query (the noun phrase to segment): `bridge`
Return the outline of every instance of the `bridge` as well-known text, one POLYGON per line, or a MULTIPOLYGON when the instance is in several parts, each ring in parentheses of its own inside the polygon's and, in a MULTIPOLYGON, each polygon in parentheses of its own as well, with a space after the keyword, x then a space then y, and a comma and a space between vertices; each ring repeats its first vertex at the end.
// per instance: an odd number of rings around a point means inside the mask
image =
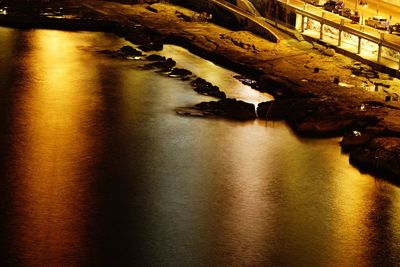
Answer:
POLYGON ((268 31, 278 42, 280 39, 280 34, 275 27, 286 28, 285 30, 313 38, 315 40, 334 47, 338 50, 345 52, 379 65, 388 67, 396 72, 396 76, 399 76, 400 64, 400 38, 383 31, 377 30, 367 26, 356 24, 352 24, 351 20, 305 3, 299 0, 276 0, 285 13, 285 20, 277 20, 278 14, 271 17, 263 17, 257 16, 246 10, 223 0, 208 0, 209 2, 218 6, 230 12, 240 21, 244 21, 244 28, 254 32, 254 24, 261 28, 266 32, 268 31), (295 14, 295 25, 288 25, 288 14, 295 14), (317 29, 311 29, 309 25, 311 21, 317 24, 317 29))
MULTIPOLYGON (((280 37, 280 32, 266 21, 262 16, 256 16, 260 14, 254 14, 251 9, 247 9, 241 8, 235 5, 223 0, 207 0, 210 4, 228 11, 239 21, 240 25, 249 30, 273 42, 279 42, 281 38, 280 37)), ((248 4, 251 5, 250 1, 248 4)))

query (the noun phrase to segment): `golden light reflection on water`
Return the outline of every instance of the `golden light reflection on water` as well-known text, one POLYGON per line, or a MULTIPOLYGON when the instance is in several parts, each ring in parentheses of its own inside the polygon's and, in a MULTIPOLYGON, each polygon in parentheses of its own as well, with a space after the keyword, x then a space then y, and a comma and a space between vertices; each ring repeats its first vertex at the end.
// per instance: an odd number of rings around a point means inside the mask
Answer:
POLYGON ((223 157, 227 162, 223 168, 228 173, 220 174, 230 178, 226 182, 227 188, 220 193, 222 193, 220 201, 225 202, 224 209, 219 210, 221 218, 218 223, 221 228, 218 232, 217 240, 220 240, 221 251, 225 251, 226 255, 220 255, 221 259, 217 262, 224 264, 229 264, 235 266, 260 266, 268 262, 268 248, 270 247, 271 233, 268 229, 271 225, 270 223, 275 211, 274 206, 271 202, 271 196, 265 193, 266 188, 270 187, 271 180, 266 179, 266 165, 264 160, 267 156, 268 150, 260 149, 256 151, 251 148, 260 144, 260 139, 265 138, 265 132, 255 130, 258 128, 257 123, 251 124, 249 123, 232 131, 227 138, 220 141, 229 149, 223 157), (245 159, 246 164, 240 164, 245 159), (247 131, 252 128, 255 131, 247 131))
POLYGON ((86 187, 91 174, 86 172, 92 156, 90 137, 85 123, 89 123, 97 100, 86 96, 82 91, 88 85, 76 75, 85 72, 93 84, 96 73, 92 69, 88 74, 88 67, 82 59, 82 53, 75 49, 77 36, 66 32, 52 31, 31 31, 25 33, 28 50, 22 59, 23 69, 21 74, 24 81, 17 89, 23 91, 17 101, 17 119, 12 127, 15 137, 13 150, 15 161, 10 164, 11 170, 19 182, 16 194, 20 197, 15 219, 19 227, 15 247, 22 250, 23 260, 27 266, 49 266, 76 265, 80 255, 85 255, 82 235, 85 230, 84 207, 88 192, 86 187))
MULTIPOLYGON (((11 89, 19 90, 16 98, 11 133, 14 143, 7 178, 15 183, 12 193, 15 198, 11 217, 14 245, 25 266, 70 266, 81 265, 79 259, 95 260, 97 254, 85 255, 96 243, 107 242, 104 258, 113 260, 122 254, 123 260, 134 262, 137 254, 149 253, 149 263, 156 262, 190 266, 213 262, 220 266, 242 265, 253 266, 319 266, 378 265, 379 252, 380 238, 386 238, 384 244, 397 253, 399 241, 399 189, 392 186, 382 187, 371 184, 371 177, 361 175, 348 164, 348 156, 342 156, 335 140, 298 140, 283 123, 257 122, 244 123, 221 120, 194 119, 176 116, 172 110, 184 102, 196 103, 205 97, 187 93, 182 81, 152 78, 142 71, 133 73, 125 61, 122 68, 108 67, 103 73, 89 64, 89 53, 75 49, 83 35, 50 31, 34 31, 25 33, 27 52, 21 55, 21 82, 11 89), (98 186, 99 181, 91 182, 91 178, 102 179, 91 172, 95 154, 99 152, 98 144, 94 144, 92 134, 98 130, 94 115, 103 104, 100 93, 96 91, 106 84, 112 89, 110 100, 113 137, 119 140, 111 143, 109 161, 115 157, 123 162, 111 166, 104 175, 115 175, 96 197, 110 205, 105 211, 96 206, 95 212, 104 213, 110 222, 95 222, 100 224, 98 233, 109 232, 105 237, 86 241, 84 236, 90 233, 85 214, 90 208, 90 187, 98 186), (115 230, 114 216, 119 217, 122 227, 115 230), (105 192, 115 185, 108 198, 105 192), (108 77, 100 82, 100 73, 108 77), (114 242, 109 241, 115 231, 114 242), (138 248, 131 247, 136 241, 138 248)), ((227 72, 213 73, 206 69, 204 73, 210 79, 223 80, 227 72)), ((202 61, 198 69, 204 70, 209 66, 202 61)))
POLYGON ((177 66, 180 67, 186 68, 195 74, 196 76, 201 77, 215 85, 219 86, 221 91, 226 93, 227 97, 239 99, 250 103, 257 104, 261 102, 274 99, 271 95, 255 90, 237 80, 231 77, 238 74, 223 68, 209 61, 203 59, 191 53, 183 48, 172 45, 165 45, 163 50, 159 53, 167 57, 171 57, 177 62, 177 66))
POLYGON ((348 173, 354 173, 353 177, 350 177, 337 183, 336 192, 337 213, 334 227, 336 235, 332 247, 332 252, 343 256, 341 257, 332 257, 336 260, 340 259, 339 263, 342 265, 350 265, 354 263, 354 258, 362 259, 357 263, 361 266, 394 266, 390 255, 398 255, 399 247, 391 248, 382 244, 398 244, 398 221, 392 220, 400 213, 399 205, 396 200, 399 196, 400 191, 384 181, 367 182, 369 177, 359 174, 353 170, 348 173))
POLYGON ((353 179, 357 179, 357 175, 354 171, 354 178, 349 177, 336 184, 335 199, 332 200, 336 202, 336 220, 334 220, 335 224, 332 225, 336 237, 332 243, 332 252, 343 255, 338 263, 350 264, 349 259, 362 258, 363 251, 367 249, 368 244, 366 242, 365 238, 371 229, 368 229, 365 224, 365 220, 367 219, 367 213, 370 208, 371 203, 366 203, 366 199, 365 195, 375 188, 368 186, 354 186, 353 179), (345 247, 345 248, 346 253, 343 253, 345 247))

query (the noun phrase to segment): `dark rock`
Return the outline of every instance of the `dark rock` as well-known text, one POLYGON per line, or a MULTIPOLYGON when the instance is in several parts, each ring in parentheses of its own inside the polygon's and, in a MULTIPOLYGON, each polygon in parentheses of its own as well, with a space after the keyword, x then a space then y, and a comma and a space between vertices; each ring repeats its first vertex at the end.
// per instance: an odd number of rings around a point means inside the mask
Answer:
POLYGON ((153 38, 152 35, 147 29, 140 25, 136 25, 135 27, 130 27, 126 29, 125 39, 135 44, 144 44, 151 43, 153 38))
POLYGON ((362 133, 357 131, 350 131, 352 132, 345 133, 340 143, 341 146, 344 151, 348 151, 352 149, 353 148, 358 147, 364 144, 365 144, 371 140, 373 136, 369 134, 362 133))
POLYGON ((258 104, 257 109, 257 116, 262 119, 269 119, 268 114, 269 116, 269 111, 272 105, 273 101, 266 101, 268 102, 263 102, 258 104))
POLYGON ((179 11, 175 11, 175 15, 179 18, 187 22, 191 22, 192 21, 192 17, 185 14, 179 11))
POLYGON ((384 107, 385 105, 384 103, 377 101, 372 100, 370 101, 365 101, 364 104, 374 107, 384 107))
POLYGON ((345 131, 351 128, 354 123, 354 120, 349 118, 342 118, 344 119, 338 118, 325 118, 323 119, 314 119, 298 122, 293 126, 296 132, 302 135, 307 136, 336 136, 341 135, 345 131))
POLYGON ((217 90, 206 90, 204 89, 206 88, 198 87, 194 89, 197 93, 209 96, 215 97, 220 99, 224 99, 226 98, 226 94, 224 92, 217 90))
POLYGON ((155 8, 151 6, 147 6, 146 9, 152 12, 157 13, 158 13, 158 10, 155 8))
POLYGON ((188 76, 192 74, 192 72, 188 70, 180 68, 173 68, 169 75, 169 76, 174 77, 181 77, 188 76))
POLYGON ((257 108, 257 114, 260 119, 277 120, 286 120, 298 134, 309 136, 338 136, 343 134, 348 131, 353 130, 362 131, 368 126, 375 126, 378 122, 378 118, 374 111, 357 111, 352 107, 347 107, 345 103, 340 102, 335 99, 301 98, 295 98, 293 99, 281 99, 260 103, 257 108))
POLYGON ((338 77, 335 77, 333 81, 335 84, 339 84, 340 80, 338 77))
POLYGON ((344 152, 348 151, 366 144, 373 138, 384 131, 384 127, 374 127, 368 126, 370 127, 366 127, 363 131, 353 130, 345 133, 341 142, 340 143, 344 152))
POLYGON ((205 80, 205 79, 199 77, 197 78, 191 82, 191 84, 193 87, 197 87, 206 85, 210 84, 208 85, 213 85, 205 80))
POLYGON ((144 44, 143 44, 138 47, 141 50, 146 52, 149 51, 161 51, 163 48, 163 43, 159 42, 152 42, 144 44))
POLYGON ((312 94, 300 89, 304 86, 288 79, 283 78, 274 76, 269 74, 264 74, 258 78, 258 90, 263 92, 267 92, 274 96, 276 99, 301 97, 312 97, 312 94))
POLYGON ((123 46, 120 50, 124 55, 129 56, 141 56, 142 54, 142 52, 130 46, 123 46))
POLYGON ((157 61, 150 63, 146 65, 144 65, 148 68, 158 68, 164 71, 171 71, 174 66, 175 66, 176 62, 173 60, 169 58, 164 61, 157 61))
POLYGON ((168 66, 173 67, 177 64, 176 63, 173 59, 169 58, 167 58, 167 60, 165 62, 168 66))
POLYGON ((327 114, 323 114, 315 116, 306 117, 296 121, 294 120, 289 120, 289 122, 297 133, 306 136, 311 136, 315 137, 324 136, 338 136, 342 135, 347 132, 353 130, 359 131, 369 125, 374 125, 378 122, 378 118, 373 115, 364 115, 348 113, 341 113, 333 114, 329 113, 327 114))
POLYGON ((240 75, 235 75, 234 78, 238 80, 245 85, 247 85, 254 89, 259 90, 260 88, 259 84, 257 80, 240 75))
POLYGON ((399 183, 400 171, 400 138, 396 137, 379 137, 371 140, 367 145, 354 150, 350 154, 350 162, 355 165, 363 169, 370 171, 379 175, 386 176, 394 179, 394 182, 399 183))
POLYGON ((317 67, 315 68, 314 69, 314 73, 319 73, 320 69, 317 67))
POLYGON ((226 98, 226 96, 224 92, 220 91, 220 90, 217 86, 213 85, 205 80, 201 78, 197 78, 191 82, 191 84, 194 88, 194 90, 200 94, 207 95, 222 99, 226 98))
POLYGON ((237 120, 251 120, 256 118, 255 109, 254 105, 240 100, 226 98, 218 101, 202 102, 194 106, 197 109, 214 115, 232 119, 237 120))
POLYGON ((259 103, 257 109, 257 114, 260 119, 277 120, 288 120, 291 118, 296 121, 298 121, 305 117, 310 113, 312 114, 316 112, 317 108, 316 104, 309 100, 297 98, 293 99, 280 99, 259 103))
POLYGON ((163 56, 157 55, 155 54, 153 54, 146 57, 146 59, 150 61, 164 61, 167 59, 163 56))
POLYGON ((353 75, 369 78, 379 78, 379 74, 378 71, 374 70, 370 67, 365 65, 359 64, 354 64, 354 65, 350 67, 352 74, 355 74, 353 75))

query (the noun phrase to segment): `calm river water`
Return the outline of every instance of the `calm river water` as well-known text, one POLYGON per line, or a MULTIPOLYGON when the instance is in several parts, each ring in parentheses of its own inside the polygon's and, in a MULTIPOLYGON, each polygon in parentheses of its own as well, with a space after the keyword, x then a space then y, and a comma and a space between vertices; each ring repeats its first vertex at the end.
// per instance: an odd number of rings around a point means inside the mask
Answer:
MULTIPOLYGON (((258 121, 240 122, 179 116, 173 109, 213 99, 194 92, 188 82, 165 77, 152 71, 137 69, 138 61, 109 58, 95 51, 120 48, 125 42, 113 35, 100 33, 76 33, 48 30, 20 30, 0 27, 0 232, 1 266, 341 266, 400 265, 400 188, 361 173, 348 164, 348 156, 341 154, 337 139, 310 140, 296 137, 284 123, 258 121)), ((270 99, 233 79, 233 73, 195 56, 178 47, 168 46, 162 53, 174 58, 178 64, 219 86, 229 96, 256 103, 270 99)))

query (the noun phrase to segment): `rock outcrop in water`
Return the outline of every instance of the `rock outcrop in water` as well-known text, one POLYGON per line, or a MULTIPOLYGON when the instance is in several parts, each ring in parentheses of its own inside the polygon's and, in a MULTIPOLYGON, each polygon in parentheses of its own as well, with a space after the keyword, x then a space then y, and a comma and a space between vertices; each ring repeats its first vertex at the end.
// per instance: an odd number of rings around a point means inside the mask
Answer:
POLYGON ((192 72, 188 70, 181 68, 173 68, 169 74, 169 76, 174 77, 182 77, 180 78, 186 77, 193 74, 192 73, 192 72))
POLYGON ((259 104, 257 108, 257 114, 259 118, 270 120, 286 120, 298 134, 309 136, 339 136, 350 130, 355 130, 359 131, 364 129, 368 126, 373 126, 379 121, 377 116, 378 112, 371 110, 367 111, 345 106, 347 104, 335 99, 297 98, 291 99, 280 99, 259 104))
POLYGON ((226 96, 224 92, 220 91, 220 89, 216 86, 205 80, 201 78, 197 78, 191 82, 191 84, 194 88, 194 90, 200 94, 208 95, 211 96, 222 99, 226 98, 226 96))
MULTIPOLYGON (((160 60, 152 60, 152 62, 145 65, 146 68, 157 68, 161 70, 161 72, 167 72, 172 70, 172 69, 176 64, 176 63, 173 59, 169 58, 165 59, 165 57, 161 57, 160 60)), ((155 59, 154 57, 153 59, 155 59)))
POLYGON ((253 104, 247 103, 243 101, 229 98, 228 98, 217 101, 203 102, 195 105, 194 108, 203 112, 207 114, 213 114, 213 115, 227 118, 237 120, 252 120, 256 118, 255 107, 253 104))
POLYGON ((127 56, 133 56, 133 57, 137 56, 141 56, 142 54, 142 52, 130 46, 124 46, 120 49, 121 53, 122 53, 127 56))
POLYGON ((400 138, 396 137, 385 137, 383 138, 377 138, 373 139, 365 145, 357 148, 353 150, 350 154, 350 159, 351 163, 374 173, 382 173, 388 177, 393 179, 395 183, 399 184, 398 178, 400 175, 400 138))

